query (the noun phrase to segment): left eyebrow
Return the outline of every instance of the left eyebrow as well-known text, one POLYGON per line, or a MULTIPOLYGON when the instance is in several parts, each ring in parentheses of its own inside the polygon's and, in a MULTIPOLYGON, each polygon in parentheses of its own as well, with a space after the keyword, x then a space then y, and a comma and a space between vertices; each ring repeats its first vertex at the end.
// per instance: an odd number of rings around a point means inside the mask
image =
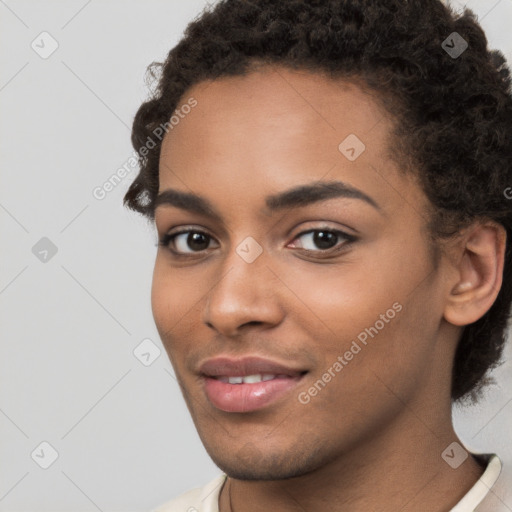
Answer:
POLYGON ((360 190, 344 183, 340 181, 335 181, 325 182, 319 181, 310 184, 298 186, 283 192, 267 197, 265 201, 268 209, 272 212, 274 211, 302 207, 317 202, 339 197, 358 199, 366 202, 376 209, 382 210, 375 200, 360 190))
MULTIPOLYGON (((362 200, 381 212, 381 208, 375 200, 357 188, 348 185, 340 181, 325 182, 320 181, 296 187, 265 197, 266 208, 272 212, 282 210, 304 207, 310 204, 339 197, 362 200)), ((154 202, 154 209, 166 205, 172 206, 211 218, 221 223, 223 222, 222 216, 207 199, 196 194, 181 191, 174 189, 166 189, 157 196, 154 202)))

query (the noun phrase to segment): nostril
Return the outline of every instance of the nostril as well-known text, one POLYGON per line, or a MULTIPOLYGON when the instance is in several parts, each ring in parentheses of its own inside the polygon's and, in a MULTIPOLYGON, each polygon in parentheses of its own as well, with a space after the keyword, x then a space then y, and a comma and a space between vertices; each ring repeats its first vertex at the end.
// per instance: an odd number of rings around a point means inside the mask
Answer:
POLYGON ((252 326, 256 325, 257 326, 262 324, 264 322, 258 321, 251 321, 244 324, 245 325, 252 326))

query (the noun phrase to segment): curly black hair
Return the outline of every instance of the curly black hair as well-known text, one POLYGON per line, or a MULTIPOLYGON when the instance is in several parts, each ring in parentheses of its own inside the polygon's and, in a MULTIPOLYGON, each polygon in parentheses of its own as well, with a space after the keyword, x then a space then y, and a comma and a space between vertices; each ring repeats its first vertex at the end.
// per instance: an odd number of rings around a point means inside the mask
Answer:
POLYGON ((132 144, 138 153, 140 170, 124 197, 124 205, 154 221, 154 203, 159 187, 159 161, 162 138, 154 135, 170 128, 169 122, 185 93, 193 84, 225 76, 244 75, 259 66, 267 64, 326 74, 331 77, 357 81, 375 94, 396 122, 391 152, 406 172, 414 173, 430 202, 429 226, 433 241, 449 237, 478 219, 493 220, 504 226, 507 236, 503 284, 493 305, 484 316, 464 329, 456 351, 452 376, 451 400, 477 402, 489 380, 489 370, 500 364, 512 299, 512 195, 505 192, 512 186, 512 97, 510 71, 502 53, 487 48, 487 39, 473 12, 467 9, 458 14, 439 0, 219 0, 190 23, 180 41, 169 53, 165 61, 151 63, 147 70, 157 86, 149 99, 140 106, 133 121, 132 144))

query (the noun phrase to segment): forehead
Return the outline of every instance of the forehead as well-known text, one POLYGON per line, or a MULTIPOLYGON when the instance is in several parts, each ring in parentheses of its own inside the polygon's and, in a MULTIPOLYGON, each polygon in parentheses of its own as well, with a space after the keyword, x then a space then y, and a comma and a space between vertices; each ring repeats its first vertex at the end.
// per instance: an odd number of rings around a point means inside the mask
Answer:
POLYGON ((198 150, 209 142, 218 143, 220 139, 232 138, 233 144, 243 142, 244 150, 269 139, 267 135, 279 135, 280 143, 285 139, 293 141, 298 134, 305 135, 314 143, 323 138, 327 145, 331 139, 336 140, 353 132, 375 145, 382 142, 382 138, 391 127, 393 119, 380 105, 375 95, 365 91, 357 84, 338 79, 331 79, 322 74, 288 69, 275 66, 268 66, 241 76, 225 77, 212 81, 206 81, 192 86, 182 97, 180 104, 184 105, 191 96, 197 100, 197 106, 187 116, 183 116, 179 123, 166 138, 163 147, 164 153, 185 142, 191 142, 198 150), (381 129, 373 132, 370 141, 367 136, 377 124, 382 124, 381 129), (246 134, 250 132, 254 137, 247 141, 246 134))
POLYGON ((275 67, 267 67, 242 76, 225 77, 196 84, 183 95, 177 109, 193 98, 197 103, 166 136, 163 142, 160 160, 160 191, 171 188, 208 195, 222 189, 224 199, 227 194, 242 197, 244 201, 314 180, 337 179, 361 189, 373 190, 380 195, 385 194, 396 195, 412 185, 397 171, 396 164, 388 155, 389 138, 395 121, 383 107, 376 96, 362 89, 357 83, 331 79, 321 74, 275 67), (343 151, 346 145, 354 147, 358 154, 355 159, 349 159, 343 151), (395 183, 390 185, 390 172, 395 183))

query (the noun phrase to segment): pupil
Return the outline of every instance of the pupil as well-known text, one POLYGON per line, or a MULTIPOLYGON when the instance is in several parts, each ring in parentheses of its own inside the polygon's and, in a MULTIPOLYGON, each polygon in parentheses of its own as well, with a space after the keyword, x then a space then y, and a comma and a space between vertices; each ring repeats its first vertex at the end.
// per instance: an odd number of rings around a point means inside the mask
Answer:
POLYGON ((314 242, 319 248, 324 249, 328 249, 332 247, 336 244, 336 240, 337 236, 336 234, 331 232, 317 231, 314 235, 314 242), (334 243, 331 242, 334 240, 334 243))
POLYGON ((204 234, 200 233, 190 233, 187 238, 187 243, 191 249, 196 250, 201 250, 207 248, 208 244, 207 238, 204 234))

